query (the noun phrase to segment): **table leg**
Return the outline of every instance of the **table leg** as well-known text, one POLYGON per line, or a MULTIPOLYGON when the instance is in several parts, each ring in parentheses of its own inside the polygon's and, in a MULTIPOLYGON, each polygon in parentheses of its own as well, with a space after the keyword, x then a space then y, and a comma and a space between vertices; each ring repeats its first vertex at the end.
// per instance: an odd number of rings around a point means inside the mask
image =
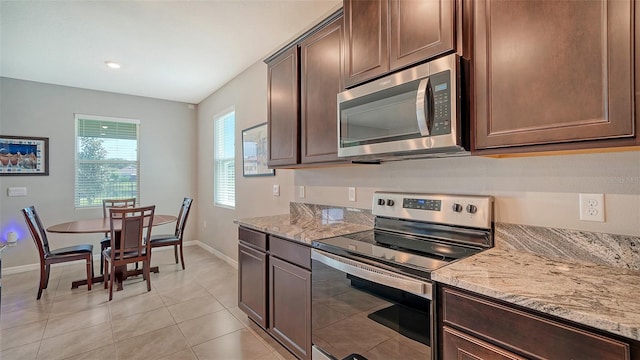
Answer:
MULTIPOLYGON (((122 282, 130 276, 137 276, 143 274, 143 269, 129 270, 124 272, 121 270, 116 269, 116 277, 117 291, 123 290, 122 282)), ((88 284, 86 278, 81 280, 73 281, 71 288, 74 289, 78 288, 80 286, 84 286, 88 284)), ((92 278, 92 284, 100 283, 104 281, 104 275, 100 275, 92 278)), ((150 272, 155 273, 159 273, 158 265, 150 268, 150 272)))

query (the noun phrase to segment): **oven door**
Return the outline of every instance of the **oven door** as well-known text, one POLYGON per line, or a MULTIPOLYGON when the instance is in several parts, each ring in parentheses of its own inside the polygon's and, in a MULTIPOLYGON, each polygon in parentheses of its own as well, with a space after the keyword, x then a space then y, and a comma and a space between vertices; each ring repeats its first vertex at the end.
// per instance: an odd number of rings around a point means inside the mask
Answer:
POLYGON ((313 359, 388 359, 392 358, 413 359, 426 359, 431 357, 432 310, 431 303, 431 283, 423 281, 378 268, 367 263, 345 258, 312 248, 312 323, 313 359))

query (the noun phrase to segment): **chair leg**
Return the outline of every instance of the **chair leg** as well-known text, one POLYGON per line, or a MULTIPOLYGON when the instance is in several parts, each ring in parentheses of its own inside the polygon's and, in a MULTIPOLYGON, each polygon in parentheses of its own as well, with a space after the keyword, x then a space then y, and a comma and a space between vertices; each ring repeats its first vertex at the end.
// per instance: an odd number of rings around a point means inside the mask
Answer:
POLYGON ((174 245, 174 255, 176 264, 178 264, 178 254, 177 249, 178 251, 178 246, 176 245, 174 245))
POLYGON ((87 257, 86 260, 87 279, 87 283, 88 291, 92 290, 92 280, 93 270, 93 266, 92 262, 91 257, 87 257))
POLYGON ((180 245, 180 258, 182 265, 182 269, 185 270, 185 264, 183 254, 183 246, 181 242, 180 245))
POLYGON ((103 281, 104 285, 104 289, 106 289, 108 288, 109 278, 109 270, 106 258, 102 263, 102 264, 104 268, 103 281))
POLYGON ((143 271, 145 275, 147 283, 147 290, 150 291, 151 291, 150 277, 150 258, 147 259, 147 260, 143 262, 143 271))
MULTIPOLYGON (((109 295, 109 301, 111 301, 113 296, 113 289, 115 281, 115 268, 112 268, 110 272, 111 273, 110 276, 109 295)), ((109 271, 108 269, 107 271, 109 271)))
POLYGON ((100 274, 103 275, 104 273, 105 257, 104 259, 103 251, 107 248, 103 245, 101 245, 101 260, 100 274))
POLYGON ((44 289, 47 289, 50 276, 50 265, 46 265, 45 268, 46 275, 46 279, 44 285, 44 289))
POLYGON ((46 289, 46 280, 47 274, 45 268, 45 267, 49 265, 41 265, 41 271, 40 278, 39 289, 37 295, 37 299, 38 301, 41 297, 42 292, 45 287, 46 289))

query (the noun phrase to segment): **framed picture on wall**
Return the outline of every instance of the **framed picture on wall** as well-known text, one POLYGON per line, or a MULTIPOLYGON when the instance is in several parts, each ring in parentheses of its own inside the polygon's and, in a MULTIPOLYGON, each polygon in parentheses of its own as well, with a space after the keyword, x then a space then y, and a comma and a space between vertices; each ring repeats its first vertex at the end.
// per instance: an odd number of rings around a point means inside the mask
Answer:
POLYGON ((243 154, 243 176, 247 177, 254 176, 275 176, 275 170, 267 168, 268 154, 268 141, 267 122, 242 130, 243 154))
POLYGON ((48 149, 49 138, 39 137, 33 137, 11 136, 0 135, 0 176, 27 175, 49 175, 49 158, 48 149))

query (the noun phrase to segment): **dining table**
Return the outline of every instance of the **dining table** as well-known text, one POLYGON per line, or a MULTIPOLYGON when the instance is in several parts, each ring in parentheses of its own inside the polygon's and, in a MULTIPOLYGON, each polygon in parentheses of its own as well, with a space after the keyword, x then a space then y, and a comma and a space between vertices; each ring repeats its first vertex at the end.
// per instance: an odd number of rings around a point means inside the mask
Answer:
MULTIPOLYGON (((110 218, 101 217, 103 218, 94 218, 77 220, 53 225, 47 228, 47 232, 53 233, 74 234, 105 233, 111 232, 110 218)), ((122 283, 127 277, 140 275, 143 273, 142 269, 135 269, 127 270, 126 267, 116 271, 117 291, 122 290, 122 283)), ((177 217, 173 215, 155 214, 152 223, 153 227, 177 221, 177 217)), ((72 290, 80 286, 87 285, 87 279, 72 281, 72 290)), ((92 283, 104 282, 104 276, 101 274, 92 278, 92 283)), ((118 221, 114 221, 114 230, 118 231, 121 226, 118 221)), ((149 268, 151 272, 157 273, 159 270, 157 266, 149 268)))

